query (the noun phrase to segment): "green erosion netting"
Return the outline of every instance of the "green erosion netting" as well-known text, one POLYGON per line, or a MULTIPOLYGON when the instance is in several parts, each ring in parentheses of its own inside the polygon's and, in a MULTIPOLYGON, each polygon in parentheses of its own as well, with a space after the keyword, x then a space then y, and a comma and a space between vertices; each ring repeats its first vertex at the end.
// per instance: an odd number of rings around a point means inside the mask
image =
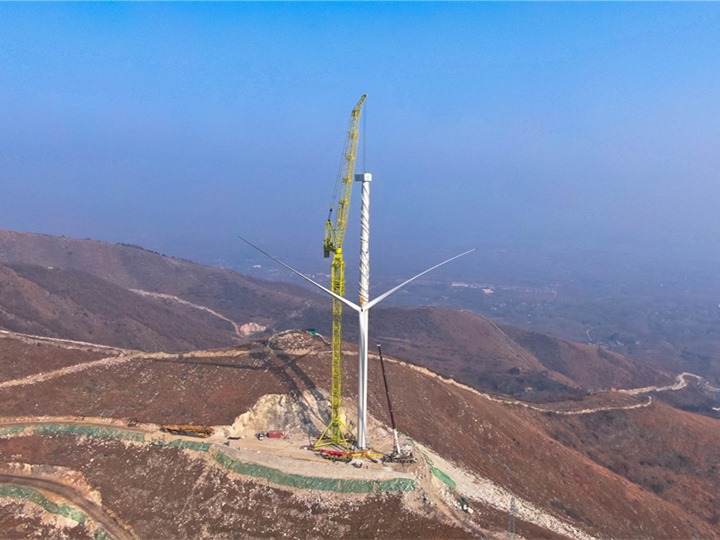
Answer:
POLYGON ((342 493, 376 493, 406 491, 415 491, 415 480, 406 478, 399 478, 391 480, 376 480, 372 481, 366 480, 330 478, 303 476, 284 472, 261 465, 245 463, 234 459, 221 452, 217 452, 213 457, 219 464, 239 474, 264 479, 272 483, 300 489, 331 491, 342 493))
POLYGON ((185 449, 202 452, 208 452, 212 445, 209 443, 179 439, 175 439, 169 443, 160 443, 166 447, 173 447, 185 449))
POLYGON ((110 536, 105 529, 99 527, 94 531, 93 538, 95 540, 111 540, 110 536))
POLYGON ((456 489, 457 486, 455 481, 442 471, 431 465, 430 464, 430 469, 432 474, 439 479, 448 486, 453 489, 456 489))
POLYGON ((74 434, 106 439, 120 439, 138 442, 145 442, 145 433, 134 432, 118 428, 69 424, 39 424, 34 427, 34 432, 41 435, 64 434, 74 434))
POLYGON ((83 512, 78 509, 63 503, 56 503, 49 500, 40 492, 32 488, 21 486, 10 485, 0 486, 0 496, 17 498, 20 499, 25 499, 40 506, 48 512, 63 516, 82 525, 87 521, 88 517, 83 512))
MULTIPOLYGON (((314 477, 288 473, 262 465, 245 463, 232 458, 219 450, 214 456, 215 461, 222 466, 239 474, 260 478, 272 483, 300 489, 331 491, 342 493, 377 493, 415 491, 415 479, 399 478, 388 480, 364 480, 314 477)), ((107 439, 118 439, 146 443, 145 433, 134 432, 119 428, 69 424, 40 424, 33 426, 34 433, 42 435, 71 434, 107 439)), ((164 447, 185 449, 200 452, 209 452, 212 447, 211 443, 180 439, 175 439, 169 442, 159 439, 154 439, 148 443, 164 447)), ((25 430, 27 426, 12 426, 0 429, 0 436, 14 434, 25 430)), ((434 473, 454 488, 454 482, 441 472, 434 473), (438 473, 444 476, 445 480, 438 473)))
POLYGON ((10 436, 19 433, 23 432, 27 427, 26 425, 9 425, 11 426, 0 427, 0 438, 10 436))
POLYGON ((422 454, 429 467, 431 472, 435 477, 439 479, 449 487, 452 489, 456 489, 457 485, 455 481, 442 471, 434 466, 433 462, 428 455, 427 456, 423 451, 422 454))

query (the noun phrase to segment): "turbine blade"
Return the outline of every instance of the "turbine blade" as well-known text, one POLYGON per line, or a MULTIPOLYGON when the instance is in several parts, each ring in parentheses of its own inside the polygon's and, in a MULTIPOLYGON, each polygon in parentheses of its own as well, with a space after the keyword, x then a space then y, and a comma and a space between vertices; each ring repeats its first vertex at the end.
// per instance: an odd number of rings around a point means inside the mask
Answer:
POLYGON ((409 284, 409 283, 431 271, 469 253, 474 252, 476 247, 444 261, 420 273, 372 300, 363 306, 363 309, 368 310, 395 292, 409 284))
POLYGON ((270 254, 260 248, 244 238, 238 235, 241 240, 266 256, 292 272, 333 297, 334 298, 340 301, 355 311, 360 312, 361 308, 357 305, 316 282, 270 254))

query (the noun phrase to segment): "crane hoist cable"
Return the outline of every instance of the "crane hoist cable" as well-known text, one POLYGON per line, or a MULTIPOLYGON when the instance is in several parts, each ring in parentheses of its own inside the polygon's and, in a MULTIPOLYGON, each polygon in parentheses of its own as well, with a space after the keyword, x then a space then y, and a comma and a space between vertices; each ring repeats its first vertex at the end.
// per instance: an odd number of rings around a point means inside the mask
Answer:
MULTIPOLYGON (((359 125, 363 105, 367 95, 363 94, 352 111, 339 171, 334 190, 329 213, 325 228, 325 235, 323 247, 324 257, 329 258, 332 252, 331 275, 331 291, 344 297, 345 287, 345 266, 342 248, 345 235, 352 191, 359 135, 359 125)), ((342 302, 333 298, 332 321, 332 365, 331 388, 331 415, 330 422, 316 443, 315 448, 331 445, 349 447, 353 438, 341 419, 342 390, 342 302)))

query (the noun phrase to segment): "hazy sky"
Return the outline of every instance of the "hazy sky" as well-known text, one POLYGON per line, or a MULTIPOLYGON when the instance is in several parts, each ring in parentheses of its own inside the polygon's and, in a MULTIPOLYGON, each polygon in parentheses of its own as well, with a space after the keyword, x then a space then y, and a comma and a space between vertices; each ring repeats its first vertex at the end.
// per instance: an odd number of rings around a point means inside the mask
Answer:
POLYGON ((240 232, 290 260, 301 260, 304 252, 320 258, 323 230, 350 112, 361 94, 366 92, 366 168, 373 173, 373 245, 382 253, 404 258, 424 242, 432 260, 478 244, 650 247, 659 250, 683 247, 720 256, 720 182, 720 3, 544 3, 0 3, 0 227, 133 243, 172 254, 209 260, 234 257, 244 249, 234 238, 240 232))

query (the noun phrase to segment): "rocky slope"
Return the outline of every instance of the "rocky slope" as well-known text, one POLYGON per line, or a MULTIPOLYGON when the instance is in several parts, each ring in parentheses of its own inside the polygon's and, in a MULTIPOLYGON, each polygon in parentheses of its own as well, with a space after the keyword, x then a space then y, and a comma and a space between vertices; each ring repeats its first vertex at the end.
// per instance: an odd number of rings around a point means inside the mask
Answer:
MULTIPOLYGON (((267 335, 278 329, 312 327, 330 336, 330 302, 300 287, 249 278, 231 271, 209 267, 153 253, 137 247, 0 230, 0 326, 15 331, 151 351, 183 351, 240 344, 253 335, 267 335)), ((502 327, 472 312, 425 307, 374 309, 371 318, 371 339, 383 344, 388 354, 426 367, 474 387, 517 396, 536 401, 581 396, 589 389, 637 386, 668 382, 671 377, 614 353, 508 327, 502 327)), ((345 318, 345 340, 356 341, 356 319, 348 313, 345 318)))
POLYGON ((542 401, 550 399, 580 397, 590 390, 630 387, 669 382, 670 378, 667 374, 618 354, 548 336, 526 332, 512 327, 502 326, 471 312, 431 307, 416 308, 395 308, 374 311, 371 318, 371 338, 382 344, 387 353, 407 361, 425 366, 439 373, 474 387, 522 397, 527 400, 542 401))
MULTIPOLYGON (((82 277, 76 273, 89 274, 99 279, 90 283, 97 290, 103 282, 119 288, 160 303, 175 312, 182 311, 186 316, 198 319, 200 325, 209 326, 213 324, 226 332, 223 337, 210 333, 215 343, 231 344, 234 332, 230 320, 238 325, 251 324, 247 332, 280 324, 285 320, 296 321, 301 320, 303 311, 318 302, 318 297, 305 289, 285 283, 268 282, 244 276, 232 271, 200 265, 189 261, 165 256, 133 246, 96 241, 0 230, 0 264, 25 268, 30 280, 36 279, 40 288, 47 282, 51 288, 57 288, 59 283, 65 284, 68 295, 73 297, 84 296, 92 307, 101 307, 106 291, 93 292, 73 285, 82 285, 82 277), (69 271, 68 281, 53 279, 50 274, 41 272, 37 267, 47 270, 69 271), (208 309, 220 314, 229 320, 209 316, 208 309)), ((191 338, 187 348, 202 348, 208 345, 191 338)), ((172 336, 182 342, 183 331, 172 336)))
MULTIPOLYGON (((334 521, 346 535, 374 537, 428 537, 480 534, 502 537, 512 497, 516 502, 518 523, 527 537, 711 538, 720 536, 713 508, 718 507, 718 477, 712 452, 701 457, 698 450, 717 447, 718 420, 673 411, 639 397, 631 404, 604 408, 601 395, 590 413, 582 400, 563 405, 564 414, 537 411, 505 398, 484 394, 411 365, 389 360, 386 370, 399 429, 412 439, 425 469, 414 469, 418 485, 414 494, 359 497, 308 492, 264 482, 212 467, 196 453, 74 435, 39 435, 5 430, 0 439, 1 460, 79 469, 119 521, 132 523, 140 537, 217 537, 241 530, 251 536, 273 534, 333 536, 339 529, 329 526, 334 521), (427 485, 428 473, 434 467, 450 480, 445 484, 427 485), (460 513, 451 503, 464 498, 476 512, 472 514, 460 513)), ((317 417, 327 408, 330 348, 321 338, 293 331, 234 349, 170 355, 108 351, 108 363, 96 359, 97 350, 67 371, 55 371, 42 378, 0 371, 0 407, 7 418, 87 417, 154 424, 194 421, 232 432, 233 426, 281 428, 305 441, 317 433, 317 417), (258 408, 267 396, 286 396, 258 408), (253 424, 242 420, 252 413, 253 424)), ((369 441, 381 450, 389 446, 389 419, 378 358, 370 357, 369 409, 372 417, 369 441)), ((349 421, 357 382, 354 348, 346 352, 344 391, 349 421)), ((29 339, 8 335, 0 345, 38 347, 29 339)), ((65 353, 77 345, 56 343, 65 353)), ((345 464, 329 465, 341 475, 345 464)), ((298 471, 307 458, 298 458, 298 471)))

